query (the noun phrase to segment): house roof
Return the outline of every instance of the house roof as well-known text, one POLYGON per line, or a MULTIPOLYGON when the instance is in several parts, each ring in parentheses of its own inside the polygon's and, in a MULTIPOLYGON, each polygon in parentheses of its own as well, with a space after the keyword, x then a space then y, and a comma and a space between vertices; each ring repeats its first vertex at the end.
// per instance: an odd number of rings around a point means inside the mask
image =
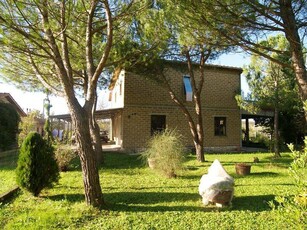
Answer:
MULTIPOLYGON (((234 70, 239 72, 242 73, 243 69, 239 67, 236 67, 223 65, 209 64, 205 64, 205 67, 210 68, 216 68, 225 69, 234 70)), ((186 62, 178 61, 165 61, 168 63, 181 64, 186 65, 186 62)), ((193 65, 194 65, 198 66, 199 64, 194 62, 193 65)))
MULTIPOLYGON (((205 68, 212 69, 223 69, 227 70, 236 71, 240 74, 242 73, 243 69, 238 67, 227 66, 221 65, 209 64, 205 64, 205 68)), ((109 90, 111 90, 114 88, 115 84, 119 77, 121 70, 123 70, 123 68, 119 67, 115 69, 113 73, 109 87, 109 90)), ((186 62, 169 60, 164 60, 161 62, 166 63, 172 65, 186 65, 186 62)), ((196 63, 193 63, 193 65, 198 66, 196 65, 200 65, 196 63)), ((128 71, 133 72, 133 70, 129 70, 128 68, 128 71)))
POLYGON ((23 111, 23 110, 13 98, 9 93, 0 93, 0 101, 3 102, 11 104, 16 110, 21 117, 24 117, 28 115, 23 111))

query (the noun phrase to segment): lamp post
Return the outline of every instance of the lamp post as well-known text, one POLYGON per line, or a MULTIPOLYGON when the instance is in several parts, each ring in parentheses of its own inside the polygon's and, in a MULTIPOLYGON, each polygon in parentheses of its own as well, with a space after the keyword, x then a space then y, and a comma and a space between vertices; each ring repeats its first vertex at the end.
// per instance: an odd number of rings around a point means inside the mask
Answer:
POLYGON ((51 105, 50 104, 49 94, 48 96, 48 93, 46 97, 43 101, 43 118, 47 117, 48 120, 49 118, 51 105))
POLYGON ((44 129, 46 133, 45 135, 47 138, 48 142, 50 142, 52 138, 52 136, 50 128, 50 123, 49 119, 50 113, 50 109, 52 106, 50 103, 49 94, 47 93, 46 97, 43 101, 43 117, 44 119, 46 115, 45 126, 44 124, 44 129))

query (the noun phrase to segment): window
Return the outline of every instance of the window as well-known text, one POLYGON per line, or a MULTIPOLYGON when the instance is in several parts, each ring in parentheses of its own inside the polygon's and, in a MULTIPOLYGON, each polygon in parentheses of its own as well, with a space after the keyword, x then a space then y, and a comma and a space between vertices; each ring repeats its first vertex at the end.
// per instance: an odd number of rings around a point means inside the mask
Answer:
POLYGON ((226 136, 226 117, 215 117, 214 120, 214 126, 215 128, 214 131, 215 129, 214 133, 215 131, 215 136, 226 136))
POLYGON ((161 131, 165 130, 166 126, 166 116, 164 115, 151 115, 151 135, 153 135, 158 132, 163 132, 161 131))
POLYGON ((192 92, 192 88, 190 78, 189 76, 183 76, 184 89, 184 93, 186 101, 192 101, 192 97, 193 93, 192 92))

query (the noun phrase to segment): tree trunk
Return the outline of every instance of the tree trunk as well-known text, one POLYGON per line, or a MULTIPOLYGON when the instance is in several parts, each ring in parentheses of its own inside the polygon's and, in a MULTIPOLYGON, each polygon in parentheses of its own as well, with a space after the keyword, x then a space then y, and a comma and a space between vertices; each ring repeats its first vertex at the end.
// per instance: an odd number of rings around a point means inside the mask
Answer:
MULTIPOLYGON (((286 39, 287 39, 290 45, 292 60, 293 68, 299 88, 300 98, 304 103, 307 99, 307 75, 304 57, 301 40, 299 35, 294 12, 292 6, 292 1, 288 0, 279 0, 281 16, 284 26, 286 39)), ((307 122, 307 112, 305 109, 305 119, 307 122)))
POLYGON ((279 130, 278 132, 279 128, 279 111, 277 107, 275 105, 274 116, 274 156, 277 158, 281 157, 279 150, 279 130))
POLYGON ((91 112, 91 116, 90 129, 92 138, 94 142, 94 147, 96 155, 97 161, 97 163, 98 169, 100 164, 102 164, 104 160, 103 157, 102 144, 100 136, 100 129, 98 124, 96 120, 95 113, 97 106, 97 94, 96 94, 93 106, 91 112))
POLYGON ((249 139, 250 141, 249 135, 249 131, 250 133, 249 128, 249 120, 247 117, 245 120, 246 131, 245 132, 245 139, 247 146, 249 143, 249 139))
POLYGON ((98 166, 104 163, 104 160, 102 148, 102 144, 100 136, 100 129, 97 123, 94 118, 93 123, 91 123, 91 134, 93 138, 94 142, 95 154, 96 154, 97 162, 98 169, 100 167, 98 166))
POLYGON ((195 112, 197 116, 197 119, 198 121, 196 125, 197 135, 195 139, 194 137, 194 140, 196 151, 197 160, 200 162, 204 162, 205 161, 204 150, 203 152, 204 140, 203 122, 202 115, 202 110, 201 105, 200 94, 196 94, 195 92, 195 112), (196 144, 195 140, 196 138, 197 142, 196 144))
POLYGON ((195 147, 197 160, 200 162, 204 162, 205 160, 204 154, 203 151, 203 143, 196 142, 194 139, 194 145, 195 147))
POLYGON ((91 121, 91 115, 84 110, 86 109, 76 106, 70 106, 71 115, 73 123, 75 128, 76 138, 78 145, 78 152, 80 159, 83 177, 84 188, 85 192, 85 199, 87 204, 92 206, 101 208, 105 207, 105 204, 100 184, 98 167, 97 166, 97 160, 95 152, 93 148, 91 139, 90 130, 89 126, 91 121))

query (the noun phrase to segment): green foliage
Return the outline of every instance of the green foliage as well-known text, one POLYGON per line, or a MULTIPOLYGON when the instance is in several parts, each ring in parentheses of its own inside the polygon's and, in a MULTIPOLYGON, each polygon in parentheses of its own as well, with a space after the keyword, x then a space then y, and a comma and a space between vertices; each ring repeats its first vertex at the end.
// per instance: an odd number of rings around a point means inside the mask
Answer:
POLYGON ((20 118, 17 112, 13 106, 7 103, 0 103, 0 150, 7 150, 10 146, 16 142, 16 137, 18 130, 18 126, 20 119, 20 118))
POLYGON ((54 158, 53 148, 37 133, 33 132, 28 134, 21 147, 16 172, 17 181, 18 185, 32 193, 34 196, 38 196, 42 189, 47 187, 51 187, 54 183, 58 181, 59 177, 58 167, 54 158))
MULTIPOLYGON (((295 75, 292 69, 284 67, 254 53, 251 57, 251 62, 245 69, 246 78, 251 91, 248 99, 254 102, 245 104, 241 100, 240 104, 247 110, 254 113, 258 109, 278 109, 279 125, 279 129, 282 139, 287 143, 294 142, 296 143, 301 141, 301 137, 304 132, 304 115, 302 102, 299 97, 298 88, 296 84, 295 75)), ((265 41, 260 42, 273 50, 283 50, 283 53, 277 53, 270 51, 266 51, 267 56, 274 56, 274 58, 290 65, 291 58, 288 45, 285 36, 279 35, 270 37, 265 41)), ((267 117, 258 119, 259 124, 268 128, 268 132, 273 132, 273 119, 269 120, 267 117)))
POLYGON ((290 176, 294 179, 295 185, 298 187, 293 191, 295 191, 295 195, 290 195, 278 196, 275 200, 277 204, 270 202, 271 207, 277 212, 276 218, 281 220, 290 225, 296 225, 299 223, 303 225, 303 226, 307 226, 307 177, 306 179, 307 171, 307 138, 305 138, 305 146, 303 151, 299 151, 295 150, 293 144, 288 145, 288 146, 292 153, 291 155, 293 159, 293 161, 290 166, 289 171, 290 176))
POLYGON ((167 129, 162 132, 156 133, 148 143, 148 149, 143 153, 141 157, 152 162, 153 164, 153 169, 166 176, 170 178, 176 176, 176 172, 182 169, 182 165, 184 158, 184 146, 182 142, 182 136, 175 130, 171 130, 167 129))
POLYGON ((261 132, 257 132, 255 137, 250 137, 250 140, 251 142, 259 144, 259 147, 263 147, 268 148, 270 149, 272 144, 270 139, 268 135, 261 132))
POLYGON ((63 171, 67 171, 69 166, 70 162, 77 157, 77 156, 73 149, 72 150, 72 146, 68 144, 57 143, 55 147, 55 158, 59 167, 60 170, 63 171))
POLYGON ((293 177, 294 178, 297 185, 302 188, 306 190, 307 193, 307 179, 306 175, 307 171, 307 138, 305 138, 304 144, 306 145, 305 146, 302 152, 294 149, 294 145, 292 144, 287 145, 292 153, 293 161, 291 164, 290 169, 290 173, 293 177))
POLYGON ((36 130, 36 126, 39 121, 42 117, 39 111, 38 110, 34 110, 29 113, 28 113, 26 117, 23 117, 19 125, 20 132, 18 138, 18 144, 20 147, 27 136, 30 132, 35 132, 36 130))

